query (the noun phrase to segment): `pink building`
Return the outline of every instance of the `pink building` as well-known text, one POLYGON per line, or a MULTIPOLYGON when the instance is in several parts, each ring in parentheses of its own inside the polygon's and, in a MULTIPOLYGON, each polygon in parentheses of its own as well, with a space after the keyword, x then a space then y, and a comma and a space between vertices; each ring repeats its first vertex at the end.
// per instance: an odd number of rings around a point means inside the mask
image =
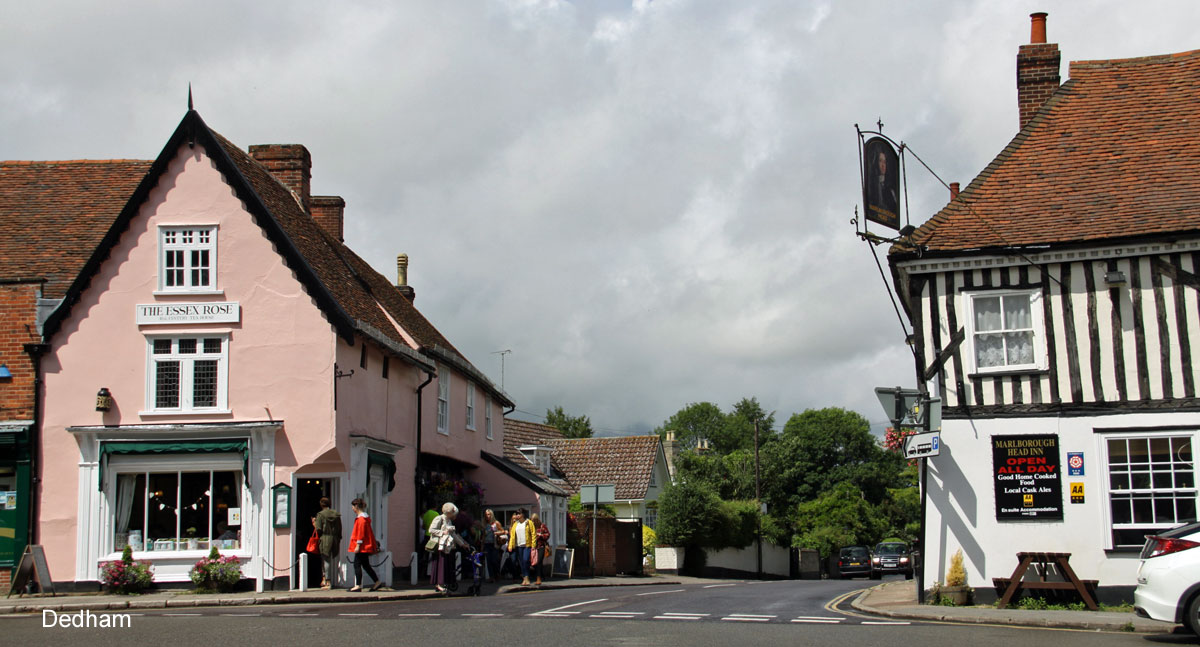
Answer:
MULTIPOLYGON (((352 498, 365 498, 384 551, 374 558, 382 575, 409 566, 419 534, 417 514, 442 496, 477 502, 488 489, 511 486, 482 456, 503 454, 503 409, 514 405, 414 308, 405 277, 406 256, 398 259, 399 285, 393 285, 342 244, 343 199, 310 195, 310 157, 303 145, 255 146, 245 153, 211 129, 190 109, 45 326, 44 387, 39 453, 36 532, 57 585, 88 587, 99 581, 99 564, 117 558, 126 542, 153 565, 159 582, 187 582, 189 568, 214 545, 242 559, 244 576, 274 586, 298 586, 296 563, 310 535, 319 497, 329 496, 350 532, 352 498)), ((312 564, 309 584, 319 581, 318 566, 312 564)), ((343 585, 351 565, 341 562, 343 585)))

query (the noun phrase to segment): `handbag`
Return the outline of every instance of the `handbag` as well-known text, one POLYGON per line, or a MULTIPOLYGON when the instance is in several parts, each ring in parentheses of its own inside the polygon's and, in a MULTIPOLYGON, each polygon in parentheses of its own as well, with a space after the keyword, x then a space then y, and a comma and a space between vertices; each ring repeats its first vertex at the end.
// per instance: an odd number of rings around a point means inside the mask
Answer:
POLYGON ((437 550, 438 544, 438 539, 435 537, 430 537, 425 545, 425 550, 429 552, 433 552, 437 550))
POLYGON ((306 548, 306 552, 312 552, 314 553, 319 552, 319 542, 318 533, 315 527, 313 533, 309 540, 306 548))
POLYGON ((548 558, 551 554, 551 551, 549 546, 545 546, 543 549, 543 556, 548 558))

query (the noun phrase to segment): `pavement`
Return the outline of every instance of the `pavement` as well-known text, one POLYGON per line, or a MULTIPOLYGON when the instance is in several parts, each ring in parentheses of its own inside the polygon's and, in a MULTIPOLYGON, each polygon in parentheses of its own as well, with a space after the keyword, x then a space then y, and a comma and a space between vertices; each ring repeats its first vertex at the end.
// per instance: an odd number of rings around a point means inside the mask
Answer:
POLYGON ((999 609, 992 606, 967 606, 957 607, 922 605, 917 602, 916 587, 913 581, 895 581, 881 584, 865 591, 852 601, 851 606, 856 610, 874 615, 900 619, 995 625, 1014 625, 1018 626, 1156 634, 1177 633, 1184 630, 1177 624, 1138 617, 1131 612, 1047 610, 999 609))
MULTIPOLYGON (((183 589, 157 590, 143 594, 126 596, 100 593, 14 596, 0 599, 0 615, 37 614, 47 609, 57 612, 118 612, 122 610, 189 607, 356 603, 441 597, 426 584, 411 587, 406 582, 380 591, 349 592, 345 589, 294 591, 239 592, 215 594, 199 594, 183 589)), ((852 598, 851 607, 862 613, 898 619, 960 623, 1056 628, 1153 634, 1180 633, 1179 625, 1138 617, 1134 613, 1006 609, 984 606, 949 607, 917 604, 915 584, 911 581, 898 580, 877 585, 861 592, 852 598)), ((535 588, 546 590, 592 587, 699 584, 719 581, 682 576, 647 576, 643 577, 592 577, 546 580, 541 587, 525 587, 515 584, 485 584, 484 594, 504 594, 525 592, 535 588)), ((466 590, 460 585, 460 595, 466 590)))

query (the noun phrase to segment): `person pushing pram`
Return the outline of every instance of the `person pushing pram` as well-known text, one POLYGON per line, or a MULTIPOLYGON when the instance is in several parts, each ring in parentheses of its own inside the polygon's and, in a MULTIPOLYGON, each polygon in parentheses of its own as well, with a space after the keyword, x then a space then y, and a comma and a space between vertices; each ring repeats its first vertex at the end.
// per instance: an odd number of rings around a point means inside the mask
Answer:
MULTIPOLYGON (((442 507, 442 514, 436 517, 430 526, 429 533, 432 544, 436 539, 435 561, 431 580, 438 593, 448 593, 457 587, 457 579, 458 573, 454 566, 454 548, 464 549, 467 555, 473 552, 471 546, 456 532, 455 521, 459 513, 458 508, 453 503, 447 502, 442 507)), ((463 564, 468 560, 464 554, 463 564)))

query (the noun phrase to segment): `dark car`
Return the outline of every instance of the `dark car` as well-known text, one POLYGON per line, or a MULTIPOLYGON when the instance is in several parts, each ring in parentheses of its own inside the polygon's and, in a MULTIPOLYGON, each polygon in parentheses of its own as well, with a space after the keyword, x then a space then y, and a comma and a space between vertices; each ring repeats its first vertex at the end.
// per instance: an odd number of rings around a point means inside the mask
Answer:
POLYGON ((870 577, 872 573, 872 562, 869 549, 865 546, 847 546, 840 549, 838 563, 839 577, 844 578, 858 576, 865 576, 870 577))
POLYGON ((902 542, 882 542, 876 546, 872 560, 872 578, 877 579, 886 573, 903 573, 906 579, 912 579, 914 575, 914 559, 908 545, 902 542))

